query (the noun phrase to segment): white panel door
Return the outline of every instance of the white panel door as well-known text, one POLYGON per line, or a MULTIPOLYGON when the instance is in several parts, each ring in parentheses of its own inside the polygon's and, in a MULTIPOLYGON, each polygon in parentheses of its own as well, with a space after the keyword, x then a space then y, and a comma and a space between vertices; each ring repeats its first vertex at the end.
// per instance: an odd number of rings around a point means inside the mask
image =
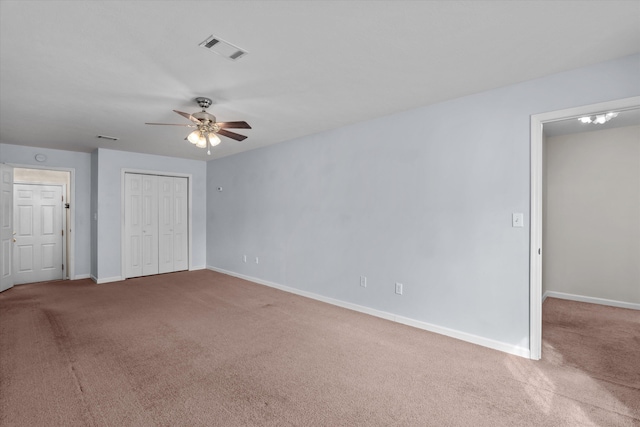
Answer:
POLYGON ((174 231, 173 227, 174 221, 174 196, 173 177, 164 176, 160 176, 158 185, 159 191, 159 273, 165 273, 174 271, 174 262, 173 247, 174 231))
POLYGON ((13 266, 13 241, 14 237, 13 216, 13 168, 4 164, 0 164, 0 292, 8 289, 12 287, 14 283, 14 279, 12 274, 13 266))
POLYGON ((14 184, 14 224, 16 241, 14 245, 14 284, 28 283, 53 280, 59 280, 63 278, 63 261, 62 186, 52 185, 14 184))
POLYGON ((142 175, 142 208, 141 212, 142 216, 142 276, 156 274, 159 272, 158 247, 158 177, 150 175, 142 175))
POLYGON ((159 195, 158 217, 159 225, 159 245, 158 249, 160 259, 159 272, 164 273, 189 269, 187 208, 188 210, 187 187, 187 178, 183 178, 167 176, 161 176, 158 181, 159 195))
POLYGON ((189 269, 188 238, 188 178, 174 177, 173 180, 173 235, 173 260, 174 264, 173 271, 180 271, 189 269))
POLYGON ((159 179, 159 272, 163 273, 184 270, 188 270, 188 226, 187 215, 188 205, 187 178, 162 176, 159 179))
POLYGON ((158 176, 125 173, 125 243, 124 247, 125 253, 125 278, 144 276, 158 273, 158 176))
POLYGON ((125 241, 124 245, 125 259, 125 278, 184 270, 188 269, 188 178, 148 175, 132 173, 125 173, 125 241))
POLYGON ((125 230, 125 243, 124 247, 125 255, 125 278, 142 276, 142 180, 142 176, 138 174, 131 174, 127 173, 125 176, 125 218, 124 222, 125 230))

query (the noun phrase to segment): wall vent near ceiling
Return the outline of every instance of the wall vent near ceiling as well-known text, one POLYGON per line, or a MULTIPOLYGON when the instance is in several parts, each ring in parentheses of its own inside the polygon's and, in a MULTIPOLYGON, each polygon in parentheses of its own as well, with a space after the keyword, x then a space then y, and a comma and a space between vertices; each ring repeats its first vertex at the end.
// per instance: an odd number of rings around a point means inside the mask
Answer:
POLYGON ((237 60, 245 56, 247 53, 246 51, 219 38, 219 37, 212 35, 199 44, 199 46, 233 61, 237 60))
POLYGON ((111 136, 101 135, 97 135, 97 138, 102 139, 110 140, 111 141, 115 141, 119 140, 119 138, 111 136))

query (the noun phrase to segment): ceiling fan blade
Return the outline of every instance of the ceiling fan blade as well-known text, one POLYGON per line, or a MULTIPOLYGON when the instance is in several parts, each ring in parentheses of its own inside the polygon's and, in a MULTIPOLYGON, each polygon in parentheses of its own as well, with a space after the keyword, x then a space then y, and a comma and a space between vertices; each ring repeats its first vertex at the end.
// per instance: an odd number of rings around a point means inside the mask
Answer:
POLYGON ((221 128, 236 128, 251 129, 251 127, 247 122, 243 121, 235 121, 233 122, 221 122, 215 123, 221 128))
POLYGON ((238 141, 241 141, 247 138, 247 136, 242 135, 222 129, 220 129, 217 133, 219 134, 238 141))
POLYGON ((176 124, 158 123, 146 123, 144 124, 151 125, 161 125, 174 126, 193 127, 197 127, 196 125, 188 124, 176 124))
POLYGON ((195 123, 199 124, 203 123, 200 120, 194 117, 190 114, 176 110, 173 110, 173 111, 190 120, 195 123))

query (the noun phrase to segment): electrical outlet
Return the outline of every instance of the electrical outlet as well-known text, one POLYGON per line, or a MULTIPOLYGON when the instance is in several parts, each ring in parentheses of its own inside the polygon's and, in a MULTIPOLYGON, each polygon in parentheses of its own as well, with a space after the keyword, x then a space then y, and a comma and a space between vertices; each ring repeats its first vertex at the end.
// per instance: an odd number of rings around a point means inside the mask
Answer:
POLYGON ((247 254, 243 255, 243 262, 245 262, 246 264, 247 260, 247 255, 245 255, 247 254))
POLYGON ((360 286, 366 288, 367 286, 367 280, 366 276, 360 276, 360 286))
POLYGON ((395 293, 399 295, 402 295, 403 293, 403 284, 401 283, 396 282, 395 285, 395 293))
POLYGON ((259 264, 259 258, 257 257, 255 257, 255 263, 258 264, 259 264))

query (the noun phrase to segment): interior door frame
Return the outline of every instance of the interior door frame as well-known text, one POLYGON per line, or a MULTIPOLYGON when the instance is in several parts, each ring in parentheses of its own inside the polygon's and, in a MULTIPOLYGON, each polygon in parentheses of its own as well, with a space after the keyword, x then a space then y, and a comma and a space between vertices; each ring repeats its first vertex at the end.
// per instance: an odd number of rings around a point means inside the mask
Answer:
POLYGON ((542 233, 543 211, 542 207, 543 193, 543 158, 543 124, 579 117, 610 110, 621 111, 640 107, 640 96, 636 96, 605 102, 575 107, 532 115, 531 119, 530 160, 531 158, 530 173, 530 273, 530 359, 537 360, 541 359, 542 345, 542 252, 543 248, 542 233))
MULTIPOLYGON (((69 223, 67 224, 67 228, 69 235, 68 244, 66 248, 68 256, 67 276, 69 280, 76 280, 75 271, 75 227, 76 223, 75 218, 75 203, 76 197, 75 172, 74 168, 55 167, 42 165, 24 164, 11 163, 7 165, 15 168, 34 169, 56 171, 67 172, 69 173, 69 197, 66 203, 70 204, 69 215, 69 223)), ((63 216, 66 216, 64 209, 63 210, 63 216)), ((41 185, 45 183, 37 183, 41 185)), ((53 184, 57 186, 61 184, 53 184)))
POLYGON ((188 263, 188 267, 189 271, 193 270, 192 229, 192 205, 193 201, 192 188, 192 183, 193 175, 173 172, 166 172, 154 170, 148 170, 128 168, 122 168, 121 171, 121 219, 120 223, 121 239, 121 271, 120 278, 125 279, 125 267, 126 263, 125 252, 126 237, 125 232, 125 173, 131 173, 174 177, 187 178, 188 196, 188 203, 187 207, 188 211, 188 245, 187 249, 188 263))

